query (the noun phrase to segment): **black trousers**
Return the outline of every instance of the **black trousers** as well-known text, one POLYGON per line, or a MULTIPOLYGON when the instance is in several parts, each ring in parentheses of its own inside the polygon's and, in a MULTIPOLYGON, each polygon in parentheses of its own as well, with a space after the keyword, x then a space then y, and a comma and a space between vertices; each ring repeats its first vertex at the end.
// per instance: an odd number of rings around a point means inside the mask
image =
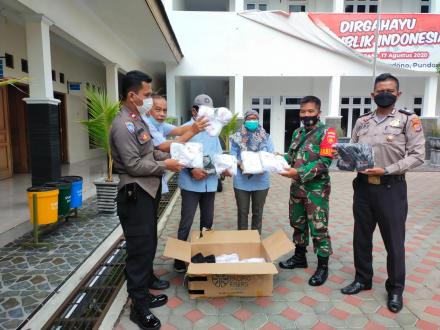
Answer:
POLYGON ((161 195, 161 188, 160 186, 155 198, 153 198, 139 186, 135 184, 135 198, 128 196, 126 189, 122 188, 118 193, 117 200, 117 208, 118 214, 123 230, 126 241, 126 249, 127 253, 125 270, 127 282, 127 290, 130 297, 139 301, 148 301, 149 292, 148 288, 153 278, 153 261, 155 256, 157 245, 157 211, 161 195))
POLYGON ((388 292, 400 294, 403 293, 405 282, 405 250, 404 246, 405 236, 405 224, 408 210, 407 195, 407 186, 405 181, 397 181, 384 184, 376 185, 368 183, 357 178, 353 181, 354 195, 353 205, 354 223, 353 248, 354 248, 354 261, 356 272, 356 280, 369 284, 372 282, 373 273, 372 260, 372 245, 373 233, 377 223, 387 252, 387 266, 388 278, 386 282, 386 287, 388 292))
POLYGON ((234 189, 237 207, 237 220, 238 230, 248 230, 248 218, 251 200, 252 202, 252 213, 251 230, 258 230, 261 235, 262 223, 263 211, 265 202, 269 189, 260 190, 252 191, 247 191, 235 188, 234 189))
POLYGON ((209 229, 213 226, 214 208, 215 196, 215 192, 194 192, 181 189, 181 194, 182 201, 181 210, 181 219, 179 224, 178 235, 178 240, 187 240, 189 235, 196 211, 199 204, 200 206, 200 231, 204 227, 209 229))

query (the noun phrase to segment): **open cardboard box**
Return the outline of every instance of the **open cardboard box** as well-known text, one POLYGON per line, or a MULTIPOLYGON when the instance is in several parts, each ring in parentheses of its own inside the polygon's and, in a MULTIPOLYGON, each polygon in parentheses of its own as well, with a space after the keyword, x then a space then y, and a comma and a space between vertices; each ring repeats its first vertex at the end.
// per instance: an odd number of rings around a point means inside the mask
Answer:
POLYGON ((279 273, 273 263, 276 259, 292 250, 294 246, 283 231, 278 231, 261 241, 258 230, 214 231, 204 231, 201 238, 199 232, 192 232, 190 243, 169 237, 164 252, 164 256, 189 262, 187 273, 190 298, 207 297, 238 296, 271 296, 273 289, 273 275, 279 273), (268 262, 262 263, 209 263, 197 264, 191 263, 191 257, 200 252, 205 256, 237 253, 241 259, 259 257, 263 257, 268 262))

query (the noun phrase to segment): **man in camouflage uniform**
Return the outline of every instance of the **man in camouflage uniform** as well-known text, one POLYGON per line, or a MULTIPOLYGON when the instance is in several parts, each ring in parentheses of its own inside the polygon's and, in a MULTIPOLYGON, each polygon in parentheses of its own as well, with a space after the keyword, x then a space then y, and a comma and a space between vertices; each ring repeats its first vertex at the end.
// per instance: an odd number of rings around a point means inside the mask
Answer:
POLYGON ((332 147, 336 140, 336 135, 334 129, 328 127, 319 120, 321 100, 314 96, 306 96, 301 100, 300 117, 304 125, 293 132, 292 142, 287 155, 287 160, 292 167, 281 175, 292 178, 290 191, 289 210, 290 224, 294 228, 293 241, 296 245, 295 254, 290 258, 279 263, 280 267, 285 269, 304 268, 308 267, 306 256, 306 248, 309 242, 309 231, 313 239, 314 250, 318 258, 318 266, 316 272, 309 280, 309 284, 313 286, 323 285, 328 276, 328 259, 332 253, 331 242, 328 230, 329 200, 330 190, 330 180, 328 169, 332 161, 332 147))

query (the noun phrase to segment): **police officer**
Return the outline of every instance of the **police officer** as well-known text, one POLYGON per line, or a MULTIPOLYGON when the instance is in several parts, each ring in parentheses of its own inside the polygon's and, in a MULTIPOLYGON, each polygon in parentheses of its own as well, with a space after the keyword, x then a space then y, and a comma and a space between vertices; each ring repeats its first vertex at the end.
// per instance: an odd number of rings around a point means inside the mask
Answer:
POLYGON ((356 294, 361 291, 371 289, 373 273, 372 262, 372 245, 373 233, 377 223, 381 233, 387 253, 387 266, 388 278, 384 284, 388 293, 388 300, 387 305, 390 311, 397 313, 403 308, 402 296, 405 282, 405 223, 408 209, 407 196, 407 188, 405 180, 405 172, 424 163, 425 147, 425 141, 420 120, 417 115, 406 110, 396 110, 395 104, 401 94, 398 79, 390 74, 384 73, 375 78, 374 91, 371 95, 378 107, 374 112, 365 114, 358 119, 353 130, 351 142, 369 144, 373 146, 376 167, 359 172, 353 183, 354 191, 353 203, 354 223, 353 245, 356 274, 353 282, 340 291, 344 294, 356 294))
POLYGON ((322 285, 328 277, 328 263, 329 257, 332 253, 331 242, 328 230, 329 200, 330 190, 330 179, 328 171, 333 155, 332 148, 337 139, 334 129, 328 127, 319 121, 321 100, 314 96, 306 96, 300 102, 300 118, 304 126, 294 131, 291 145, 288 151, 287 159, 292 168, 281 174, 292 179, 290 191, 289 210, 290 224, 294 228, 293 239, 296 246, 294 255, 285 261, 280 262, 279 266, 284 269, 307 268, 306 249, 309 242, 309 229, 313 239, 314 251, 317 255, 318 261, 318 266, 314 274, 309 280, 309 285, 314 286, 322 285))
POLYGON ((126 241, 126 248, 127 252, 126 265, 127 290, 132 300, 130 319, 143 329, 160 329, 160 320, 150 312, 150 308, 162 306, 167 303, 167 296, 162 294, 155 296, 149 293, 153 277, 153 262, 157 245, 157 209, 161 193, 161 178, 165 170, 178 171, 182 168, 176 160, 169 159, 169 154, 154 149, 152 139, 147 125, 140 117, 150 109, 152 104, 151 93, 151 77, 139 71, 132 71, 127 73, 122 82, 123 105, 113 122, 110 134, 110 140, 115 172, 119 173, 120 182, 118 187, 117 204, 117 210, 126 241))

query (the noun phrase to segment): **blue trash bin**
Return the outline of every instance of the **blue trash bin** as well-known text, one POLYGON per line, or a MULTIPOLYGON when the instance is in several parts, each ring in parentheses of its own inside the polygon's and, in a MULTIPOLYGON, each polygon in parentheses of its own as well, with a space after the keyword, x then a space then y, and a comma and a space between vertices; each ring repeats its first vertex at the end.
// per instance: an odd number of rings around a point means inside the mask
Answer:
POLYGON ((71 203, 70 205, 71 209, 76 209, 81 207, 82 205, 82 196, 83 178, 80 176, 64 176, 59 179, 71 183, 71 203))

